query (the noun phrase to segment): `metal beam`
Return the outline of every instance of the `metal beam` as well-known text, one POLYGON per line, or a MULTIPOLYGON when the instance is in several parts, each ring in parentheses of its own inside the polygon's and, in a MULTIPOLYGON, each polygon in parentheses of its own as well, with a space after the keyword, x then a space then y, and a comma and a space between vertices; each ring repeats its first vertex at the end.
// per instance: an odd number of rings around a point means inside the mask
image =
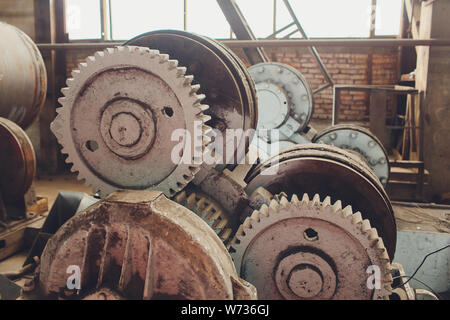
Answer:
MULTIPOLYGON (((254 40, 256 39, 253 33, 247 23, 242 13, 237 5, 234 0, 217 0, 218 3, 230 25, 237 38, 241 40, 254 40)), ((248 59, 251 64, 255 64, 265 62, 269 60, 266 54, 262 48, 254 47, 246 47, 244 51, 248 59)))

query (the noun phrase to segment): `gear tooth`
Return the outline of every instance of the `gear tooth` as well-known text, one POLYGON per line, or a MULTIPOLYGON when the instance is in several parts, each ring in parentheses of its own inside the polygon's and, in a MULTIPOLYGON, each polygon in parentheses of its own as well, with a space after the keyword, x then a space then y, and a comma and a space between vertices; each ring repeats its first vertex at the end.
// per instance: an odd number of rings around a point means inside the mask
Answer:
POLYGON ((159 57, 159 61, 162 65, 162 63, 166 63, 169 59, 169 55, 165 54, 161 54, 160 52, 159 57))
MULTIPOLYGON (((74 79, 73 78, 70 78, 66 79, 66 85, 69 87, 73 85, 74 81, 74 79)), ((71 88, 64 88, 62 89, 67 89, 66 93, 68 93, 70 89, 71 88)))
POLYGON ((191 86, 191 90, 190 94, 192 95, 196 95, 197 93, 200 89, 201 88, 199 84, 196 84, 191 86))
POLYGON ((297 206, 301 203, 300 202, 297 195, 295 194, 293 194, 291 200, 291 202, 297 206))
POLYGON ((377 230, 375 228, 371 228, 369 232, 369 240, 376 241, 374 240, 378 241, 379 237, 377 230))
POLYGON ((280 204, 274 199, 272 201, 271 199, 269 206, 270 210, 272 210, 274 212, 278 212, 280 208, 280 204))
POLYGON ((192 194, 188 196, 186 202, 189 208, 194 208, 195 204, 196 206, 196 202, 197 202, 195 193, 192 193, 192 194))
POLYGON ((283 196, 280 201, 280 204, 281 206, 286 208, 287 207, 291 204, 290 203, 287 198, 283 196))
POLYGON ((260 212, 263 216, 268 217, 269 215, 269 207, 265 204, 263 204, 259 210, 260 212))
POLYGON ((342 202, 339 200, 335 202, 332 207, 333 208, 333 212, 337 212, 341 210, 342 210, 342 202))
POLYGON ((177 68, 179 63, 178 60, 168 60, 169 71, 170 70, 177 68))
POLYGON ((105 55, 110 55, 114 53, 114 48, 106 48, 104 51, 105 55))
POLYGON ((366 219, 364 220, 363 220, 361 228, 362 228, 363 233, 365 233, 369 232, 371 228, 370 221, 366 219))
POLYGON ((104 57, 105 55, 104 51, 97 51, 94 56, 94 61, 95 59, 95 58, 100 59, 104 57))
POLYGON ((195 96, 196 100, 195 103, 198 104, 200 104, 206 97, 206 95, 202 94, 198 94, 195 96))
MULTIPOLYGON (((197 120, 203 122, 201 123, 205 123, 209 121, 210 119, 211 121, 211 117, 202 113, 200 113, 197 117, 196 116, 197 120)), ((210 128, 209 126, 203 127, 202 125, 202 130, 205 131, 205 130, 209 130, 210 128)))
POLYGON ((81 69, 86 69, 88 65, 87 64, 86 62, 83 62, 79 63, 79 65, 80 72, 83 70, 81 69))
POLYGON ((310 200, 308 194, 304 193, 306 194, 303 194, 302 201, 303 204, 307 204, 308 206, 310 204, 310 200))
MULTIPOLYGON (((61 93, 66 97, 70 91, 70 88, 66 87, 65 87, 61 89, 61 93)), ((73 81, 73 79, 67 79, 68 82, 70 80, 73 81)), ((59 102, 59 99, 58 100, 59 102)))
POLYGON ((357 224, 362 223, 362 216, 360 212, 358 212, 352 215, 352 224, 357 224))
MULTIPOLYGON (((67 100, 66 97, 62 97, 58 98, 58 102, 62 107, 67 100)), ((60 114, 64 111, 60 109, 63 109, 61 108, 57 108, 56 110, 58 114, 60 114)))
POLYGON ((180 77, 184 77, 187 71, 186 67, 177 67, 177 76, 180 77))
POLYGON ((382 250, 380 248, 381 253, 380 251, 380 257, 381 259, 386 261, 390 261, 389 257, 387 253, 387 251, 384 247, 382 250))
POLYGON ((327 198, 326 196, 322 204, 324 208, 325 207, 331 206, 331 197, 327 196, 327 198))
POLYGON ((197 104, 196 107, 197 108, 199 112, 203 112, 209 109, 209 105, 199 104, 197 104))
POLYGON ((254 211, 253 212, 251 216, 251 219, 257 222, 260 222, 260 212, 256 210, 254 211))
POLYGON ((317 194, 315 194, 312 200, 312 205, 317 206, 321 205, 320 204, 320 196, 317 194))
POLYGON ((342 217, 344 218, 348 218, 346 217, 352 216, 353 212, 353 210, 351 206, 349 205, 345 207, 342 211, 342 217))
POLYGON ((247 217, 242 225, 243 227, 244 234, 246 229, 251 229, 252 227, 252 219, 249 217, 247 217))
POLYGON ((75 69, 71 71, 71 74, 73 78, 77 77, 80 73, 80 70, 76 69, 75 69))
POLYGON ((191 86, 192 82, 193 82, 194 78, 192 75, 188 75, 184 77, 184 85, 187 86, 191 86))
POLYGON ((185 202, 187 198, 186 193, 187 192, 183 191, 179 193, 175 196, 175 201, 178 203, 183 203, 185 202))
POLYGON ((232 229, 228 228, 226 229, 224 229, 220 234, 220 238, 221 236, 222 241, 226 242, 232 235, 232 229))

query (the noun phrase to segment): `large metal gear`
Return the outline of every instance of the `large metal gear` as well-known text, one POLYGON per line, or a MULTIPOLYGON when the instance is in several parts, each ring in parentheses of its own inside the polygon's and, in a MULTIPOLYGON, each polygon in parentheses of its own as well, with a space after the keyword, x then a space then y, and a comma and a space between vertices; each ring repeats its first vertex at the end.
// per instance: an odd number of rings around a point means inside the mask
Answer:
POLYGON ((36 172, 36 159, 34 150, 31 141, 24 131, 15 123, 7 119, 0 117, 0 194, 5 204, 12 203, 23 198, 25 194, 31 186, 36 172))
POLYGON ((250 195, 261 186, 273 194, 285 193, 289 196, 300 193, 328 195, 334 199, 340 199, 345 206, 350 205, 357 211, 361 212, 364 219, 370 220, 371 224, 377 229, 385 244, 392 260, 395 253, 397 235, 396 224, 392 206, 384 187, 365 161, 359 156, 336 147, 324 144, 309 144, 307 145, 300 145, 287 149, 255 166, 249 171, 245 179, 247 184, 246 191, 250 195))
POLYGON ((160 191, 118 191, 76 215, 60 228, 47 244, 41 257, 35 290, 25 297, 29 299, 35 297, 53 299, 167 299, 212 300, 256 299, 256 292, 253 286, 238 277, 232 260, 223 244, 210 227, 195 214, 186 208, 166 198, 160 191), (80 287, 68 288, 69 266, 75 270, 78 266, 80 287))
MULTIPOLYGON (((308 83, 301 73, 291 66, 279 63, 271 62, 269 63, 261 63, 250 67, 249 71, 256 84, 258 99, 258 122, 257 129, 262 129, 271 130, 275 129, 279 130, 280 134, 279 140, 284 141, 289 140, 295 143, 300 144, 305 143, 305 139, 300 135, 308 124, 314 111, 313 95, 308 83)), ((267 142, 271 142, 270 138, 266 137, 267 142)))
POLYGON ((382 240, 368 220, 363 220, 360 213, 353 213, 350 205, 343 209, 340 200, 332 204, 329 196, 321 202, 318 194, 311 201, 306 193, 300 201, 295 194, 289 202, 284 196, 278 201, 272 200, 269 205, 263 205, 260 210, 253 213, 240 228, 235 237, 236 244, 232 244, 232 255, 237 270, 241 277, 255 285, 260 299, 385 299, 390 295, 392 281, 390 261, 382 240), (370 266, 379 267, 379 287, 367 285, 370 274, 368 272, 370 266))
POLYGON ((52 125, 52 130, 63 147, 62 152, 68 155, 67 162, 74 164, 71 171, 79 171, 79 179, 85 179, 87 183, 93 186, 95 191, 104 196, 119 189, 129 189, 138 190, 149 189, 162 191, 168 196, 172 196, 185 187, 194 177, 203 161, 203 152, 208 141, 206 137, 209 127, 204 124, 211 118, 202 113, 209 107, 201 103, 205 96, 196 94, 200 87, 192 84, 194 77, 185 75, 186 68, 178 66, 178 60, 169 60, 169 56, 147 48, 129 46, 104 50, 87 59, 86 63, 80 63, 80 69, 72 72, 73 78, 67 80, 68 87, 62 90, 64 97, 59 100, 62 105, 58 110, 58 115, 52 125), (185 130, 181 137, 182 141, 171 141, 172 133, 178 129, 185 130), (177 159, 172 159, 173 150, 178 150, 177 159))
POLYGON ((374 172, 384 186, 386 186, 389 179, 390 170, 388 153, 387 152, 378 138, 367 129, 353 125, 337 125, 326 129, 314 138, 313 143, 324 143, 333 145, 342 149, 356 152, 360 154, 374 172))
POLYGON ((257 121, 257 100, 254 82, 241 61, 232 51, 213 39, 183 31, 171 30, 157 30, 140 35, 128 41, 125 45, 129 45, 153 48, 169 55, 187 67, 189 73, 195 77, 195 84, 201 84, 201 91, 206 97, 205 102, 211 107, 204 113, 211 116, 211 121, 207 124, 223 134, 223 151, 222 166, 215 167, 219 170, 223 170, 226 164, 234 164, 246 154, 251 138, 244 135, 238 138, 238 142, 234 145, 234 141, 227 141, 226 129, 241 130, 256 129, 257 121), (233 154, 227 154, 227 147, 233 143, 233 154))
POLYGON ((224 243, 226 246, 232 238, 233 232, 230 223, 229 213, 216 201, 202 191, 183 190, 183 191, 176 195, 173 200, 189 209, 196 214, 210 226, 224 243))

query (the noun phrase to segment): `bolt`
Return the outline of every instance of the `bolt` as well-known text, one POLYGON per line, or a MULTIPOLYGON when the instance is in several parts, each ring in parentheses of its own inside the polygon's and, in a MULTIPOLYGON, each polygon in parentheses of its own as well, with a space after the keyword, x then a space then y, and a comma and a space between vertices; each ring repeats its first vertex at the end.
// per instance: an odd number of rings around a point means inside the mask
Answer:
POLYGON ((352 139, 356 139, 357 137, 357 133, 355 132, 351 132, 350 135, 351 140, 352 139))
POLYGON ((385 163, 386 165, 386 160, 384 157, 379 159, 379 163, 384 165, 385 163))
POLYGON ((332 133, 330 136, 331 141, 332 140, 336 140, 337 138, 337 134, 336 133, 332 133))
POLYGON ((264 73, 265 69, 265 67, 262 67, 258 69, 259 74, 260 73, 264 73))
POLYGON ((303 101, 307 101, 308 100, 308 96, 305 94, 301 96, 301 100, 303 101))
POLYGON ((375 141, 371 140, 370 142, 369 140, 368 146, 371 148, 375 147, 376 145, 375 141))

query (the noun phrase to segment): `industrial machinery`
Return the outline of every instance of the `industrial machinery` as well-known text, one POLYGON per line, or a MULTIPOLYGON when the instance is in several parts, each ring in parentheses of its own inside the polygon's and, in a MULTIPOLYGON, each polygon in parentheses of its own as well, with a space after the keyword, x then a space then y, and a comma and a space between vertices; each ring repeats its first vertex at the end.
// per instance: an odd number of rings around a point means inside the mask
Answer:
POLYGON ((379 139, 367 129, 353 125, 338 125, 328 128, 316 136, 313 140, 314 143, 319 142, 329 144, 357 154, 368 164, 383 185, 386 186, 389 179, 390 170, 388 154, 379 139))
POLYGON ((6 118, 16 123, 21 127, 25 129, 34 121, 45 101, 47 88, 47 75, 45 65, 41 55, 35 44, 24 32, 13 26, 0 22, 0 33, 2 37, 1 47, 2 57, 0 64, 0 117, 6 118))
POLYGON ((195 88, 205 95, 204 103, 209 105, 209 109, 204 112, 212 118, 207 124, 215 130, 215 139, 221 138, 225 147, 214 150, 222 154, 222 158, 217 169, 221 170, 225 169, 225 164, 234 163, 245 156, 252 137, 242 135, 236 145, 229 153, 225 146, 232 144, 226 138, 226 130, 230 129, 246 131, 250 129, 256 129, 258 116, 257 99, 253 80, 242 61, 228 48, 217 41, 206 37, 182 31, 168 30, 159 30, 140 35, 129 41, 124 45, 140 46, 158 50, 179 61, 179 63, 187 68, 187 72, 194 77, 193 83, 195 88))
POLYGON ((25 132, 16 123, 4 118, 0 118, 0 231, 0 259, 6 258, 19 250, 22 246, 23 242, 21 238, 27 225, 39 218, 40 214, 47 210, 47 206, 46 199, 38 199, 32 186, 36 171, 36 158, 32 144, 25 132))
POLYGON ((204 137, 209 129, 204 123, 210 118, 202 113, 209 107, 201 103, 205 96, 196 93, 200 87, 192 85, 193 78, 186 75, 186 68, 178 66, 178 61, 169 59, 169 56, 147 48, 128 46, 109 49, 98 53, 80 65, 80 69, 72 73, 73 78, 67 80, 68 88, 63 89, 64 97, 59 100, 63 107, 58 109, 58 116, 52 125, 52 129, 63 148, 62 152, 69 155, 66 161, 73 164, 72 171, 77 171, 82 178, 103 196, 120 189, 130 189, 137 190, 150 189, 159 190, 170 196, 181 190, 193 179, 201 164, 206 138, 199 141, 182 136, 183 140, 177 155, 178 159, 173 159, 172 152, 179 142, 171 141, 172 133, 177 129, 185 129, 192 137, 196 136, 196 130, 200 130, 200 138, 204 137), (200 149, 200 158, 195 158, 194 149, 200 149))
POLYGON ((392 280, 390 262, 395 253, 396 229, 392 208, 382 184, 364 159, 353 151, 358 145, 344 149, 321 143, 292 146, 268 158, 242 163, 236 160, 254 158, 249 136, 239 136, 238 143, 227 149, 230 140, 223 139, 225 152, 217 163, 207 164, 202 159, 211 141, 231 130, 256 129, 258 107, 256 89, 267 90, 258 94, 260 101, 272 101, 265 96, 276 95, 280 107, 287 110, 275 124, 259 117, 264 126, 282 130, 287 138, 301 136, 307 126, 313 110, 312 97, 305 81, 297 72, 279 65, 269 65, 255 72, 262 77, 256 85, 238 58, 227 49, 208 38, 177 31, 155 31, 135 38, 124 46, 97 53, 73 72, 52 128, 75 171, 105 199, 70 219, 48 242, 41 259, 35 293, 42 297, 85 298, 183 298, 234 299, 255 297, 255 290, 239 277, 253 284, 261 299, 379 299, 388 297, 392 280), (74 292, 65 291, 66 268, 71 265, 80 265, 82 290, 74 292), (368 270, 372 267, 378 268, 380 276, 376 285, 367 286, 368 270), (170 140, 176 129, 186 130, 180 145, 170 140), (276 74, 283 74, 283 81, 272 81, 276 74), (225 248, 230 249, 234 265, 225 248), (193 157, 191 150, 199 151, 193 157))
POLYGON ((166 198, 161 192, 151 191, 121 191, 113 194, 70 219, 49 241, 42 255, 39 270, 36 275, 35 286, 22 298, 44 297, 48 298, 112 300, 123 299, 215 299, 221 300, 244 299, 256 299, 256 292, 253 286, 239 278, 226 248, 208 225, 187 209, 166 198), (67 287, 67 271, 71 268, 78 271, 80 278, 74 280, 75 286, 71 291, 67 287), (75 283, 79 280, 79 288, 75 283))

